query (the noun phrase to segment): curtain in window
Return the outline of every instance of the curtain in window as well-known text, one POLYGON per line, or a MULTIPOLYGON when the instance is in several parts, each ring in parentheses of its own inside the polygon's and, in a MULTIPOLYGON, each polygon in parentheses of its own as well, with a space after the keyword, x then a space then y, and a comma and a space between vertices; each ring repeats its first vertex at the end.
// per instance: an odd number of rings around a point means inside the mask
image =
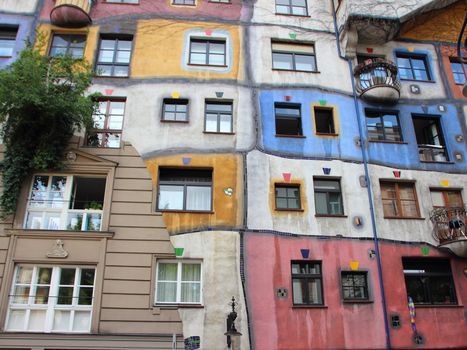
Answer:
POLYGON ((206 211, 211 210, 211 187, 191 186, 187 186, 186 210, 204 210, 206 211))
POLYGON ((157 301, 164 302, 176 302, 177 278, 177 263, 160 263, 158 272, 157 295, 157 301))
POLYGON ((182 273, 181 296, 181 302, 200 302, 200 287, 201 265, 199 264, 182 264, 182 273))

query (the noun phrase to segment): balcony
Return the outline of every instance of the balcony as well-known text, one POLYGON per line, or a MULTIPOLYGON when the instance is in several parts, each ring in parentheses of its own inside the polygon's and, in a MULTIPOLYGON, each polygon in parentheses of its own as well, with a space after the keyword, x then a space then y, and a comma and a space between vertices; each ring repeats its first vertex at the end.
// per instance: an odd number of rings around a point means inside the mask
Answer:
POLYGON ((57 26, 71 28, 78 28, 87 26, 91 24, 91 19, 89 15, 94 0, 56 0, 55 5, 50 14, 51 23, 57 26))
POLYGON ((447 159, 446 148, 443 146, 439 145, 423 144, 419 144, 418 147, 419 151, 419 155, 420 161, 427 162, 445 162, 449 159, 447 159))
POLYGON ((436 208, 431 212, 430 219, 434 225, 433 234, 434 238, 439 242, 439 247, 448 249, 456 255, 460 257, 467 258, 467 244, 466 229, 465 225, 467 216, 467 208, 436 208))
POLYGON ((370 102, 373 102, 389 104, 396 104, 400 97, 400 90, 401 86, 397 76, 397 66, 391 61, 380 58, 371 58, 373 59, 368 59, 354 68, 354 75, 356 82, 356 89, 360 97, 370 102))

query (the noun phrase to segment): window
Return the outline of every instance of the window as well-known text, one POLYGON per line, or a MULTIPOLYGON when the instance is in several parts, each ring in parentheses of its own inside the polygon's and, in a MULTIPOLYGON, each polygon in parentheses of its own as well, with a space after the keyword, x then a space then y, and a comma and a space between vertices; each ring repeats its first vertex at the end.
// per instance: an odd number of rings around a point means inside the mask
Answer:
POLYGON ((276 14, 281 14, 308 16, 307 7, 307 1, 305 0, 276 0, 276 14))
POLYGON ((399 75, 401 79, 412 80, 420 80, 427 81, 431 80, 431 78, 428 67, 427 60, 425 55, 416 55, 408 54, 396 53, 396 58, 399 75))
POLYGON ((272 68, 279 70, 287 70, 309 72, 317 72, 316 66, 315 49, 313 44, 302 44, 286 42, 274 41, 272 43, 272 68))
POLYGON ((158 210, 200 211, 211 211, 212 184, 212 170, 160 168, 159 173, 158 210))
POLYGON ((86 40, 86 35, 75 35, 55 34, 53 38, 49 56, 54 57, 62 55, 69 55, 74 58, 78 59, 83 57, 86 40))
POLYGON ((455 57, 450 57, 450 63, 453 76, 455 83, 461 85, 465 84, 466 80, 466 77, 464 72, 463 65, 460 59, 455 57))
POLYGON ((228 0, 209 0, 209 2, 222 3, 229 3, 232 1, 228 0))
POLYGON ((333 108, 328 108, 314 107, 315 129, 317 134, 327 134, 336 135, 335 125, 334 127, 333 108))
POLYGON ((369 292, 367 276, 367 272, 341 271, 341 276, 342 292, 344 301, 369 301, 369 292))
POLYGON ((447 209, 452 208, 464 208, 461 192, 460 190, 444 189, 430 189, 432 202, 434 208, 443 208, 447 209))
POLYGON ((381 181, 380 185, 384 216, 390 218, 413 218, 420 217, 420 215, 414 183, 381 181))
POLYGON ((188 99, 170 99, 166 98, 163 102, 163 106, 162 119, 164 121, 169 121, 184 122, 188 121, 188 99))
POLYGON ((415 259, 403 258, 403 269, 407 293, 407 296, 412 298, 414 303, 421 305, 425 304, 429 305, 446 304, 457 304, 454 282, 452 276, 450 264, 449 260, 437 259, 415 259))
POLYGON ((232 120, 232 102, 223 102, 205 101, 205 132, 224 133, 233 133, 232 120))
POLYGON ((301 109, 301 104, 279 103, 275 103, 275 117, 276 135, 302 136, 301 109))
POLYGON ((380 111, 366 110, 366 124, 369 141, 384 141, 397 142, 402 141, 402 136, 399 121, 398 113, 393 111, 380 111))
POLYGON ((18 28, 19 27, 1 27, 0 25, 0 57, 9 57, 13 56, 18 28))
POLYGON ((92 129, 87 137, 87 145, 93 147, 119 148, 121 144, 121 139, 123 123, 123 119, 125 110, 125 101, 121 100, 103 100, 99 102, 99 108, 93 116, 94 125, 94 129, 92 129))
POLYGON ((162 260, 157 263, 156 282, 156 303, 179 304, 201 304, 202 282, 202 267, 200 262, 162 260))
POLYGON ((190 38, 190 47, 189 64, 199 65, 220 66, 226 66, 226 41, 222 39, 200 39, 190 38))
POLYGON ((275 203, 276 209, 289 209, 287 210, 301 209, 300 194, 300 185, 276 184, 275 187, 275 203))
POLYGON ((315 197, 316 215, 343 215, 342 194, 341 195, 340 181, 338 180, 318 179, 314 178, 314 189, 315 197))
POLYGON ((100 41, 100 45, 96 70, 96 74, 100 76, 128 77, 129 73, 129 66, 131 58, 132 48, 132 39, 128 37, 124 38, 104 37, 100 41))
POLYGON ((105 2, 110 3, 114 3, 131 4, 139 4, 139 0, 106 0, 105 2))
POLYGON ((195 5, 195 0, 173 0, 173 4, 178 5, 195 5))
POLYGON ((321 262, 311 261, 293 261, 291 265, 292 269, 292 279, 293 301, 293 305, 324 305, 323 296, 322 275, 321 262))
POLYGON ((444 162, 448 160, 445 144, 440 123, 440 117, 413 116, 414 129, 418 146, 420 161, 444 162))
POLYGON ((52 175, 34 175, 33 181, 28 202, 25 223, 25 229, 65 230, 84 231, 99 231, 101 227, 106 179, 102 178, 80 176, 52 175))
POLYGON ((44 332, 90 332, 95 279, 95 269, 87 267, 61 267, 20 265, 16 267, 10 296, 6 326, 6 330, 11 331, 44 332))

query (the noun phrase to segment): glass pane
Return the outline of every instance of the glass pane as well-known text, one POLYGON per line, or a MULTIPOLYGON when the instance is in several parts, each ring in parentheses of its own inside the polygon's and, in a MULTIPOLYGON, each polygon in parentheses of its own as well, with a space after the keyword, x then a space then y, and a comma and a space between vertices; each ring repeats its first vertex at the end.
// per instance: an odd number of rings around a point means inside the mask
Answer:
POLYGON ((308 303, 313 304, 321 304, 322 302, 321 287, 321 280, 317 279, 312 279, 308 281, 308 293, 309 291, 308 299, 308 303))
POLYGON ((399 71, 399 75, 401 79, 414 79, 412 72, 412 70, 404 68, 399 68, 398 71, 399 71))
POLYGON ((121 115, 113 115, 109 117, 108 128, 111 129, 121 130, 122 129, 123 121, 123 116, 121 115))
POLYGON ((432 191, 431 193, 432 205, 435 207, 444 207, 444 202, 443 193, 439 191, 432 191))
POLYGON ((300 109, 298 108, 284 107, 276 106, 275 109, 275 113, 276 115, 280 115, 282 117, 290 117, 295 118, 300 116, 300 109))
POLYGON ((71 56, 74 58, 82 58, 84 53, 84 50, 81 48, 72 48, 70 51, 71 56))
POLYGON ((99 53, 98 62, 103 63, 112 63, 114 58, 114 51, 105 50, 101 50, 99 53))
POLYGON ((31 267, 18 267, 17 272, 15 283, 27 284, 31 283, 32 277, 33 268, 31 267))
POLYGON ((122 134, 114 133, 106 133, 105 136, 105 140, 103 137, 102 145, 103 147, 112 148, 119 148, 120 146, 120 135, 122 134))
POLYGON ((30 312, 28 328, 26 329, 29 331, 41 331, 44 329, 46 314, 46 310, 31 310, 30 312))
POLYGON ((71 315, 71 311, 55 310, 54 317, 53 326, 53 330, 58 331, 68 331, 69 329, 70 319, 71 315))
POLYGON ((207 58, 207 56, 203 53, 191 53, 190 56, 190 63, 193 64, 207 64, 206 60, 207 58))
POLYGON ((455 295, 453 285, 449 276, 434 276, 430 278, 430 290, 432 301, 432 303, 449 304, 456 303, 455 295))
POLYGON ((98 65, 96 69, 96 74, 100 76, 111 76, 112 72, 112 67, 107 65, 98 65))
POLYGON ((10 311, 6 327, 9 330, 24 330, 25 324, 26 310, 10 310, 10 311))
POLYGON ((222 54, 222 56, 225 52, 225 44, 223 43, 210 43, 209 46, 209 53, 212 54, 222 54))
POLYGON ((130 40, 119 40, 118 43, 118 47, 117 45, 118 50, 120 50, 131 51, 132 45, 132 41, 130 40))
POLYGON ((273 53, 273 68, 275 69, 279 69, 292 70, 293 68, 293 58, 292 54, 278 53, 273 53))
POLYGON ((330 214, 337 215, 341 215, 343 214, 343 210, 341 204, 341 194, 339 193, 329 193, 329 198, 330 204, 329 202, 330 208, 330 214))
POLYGON ((58 291, 58 293, 57 304, 62 305, 71 305, 73 302, 73 287, 60 287, 58 291))
POLYGON ((328 214, 327 203, 327 198, 326 193, 316 193, 315 191, 315 198, 316 214, 328 214))
POLYGON ((211 210, 211 187, 202 186, 187 186, 186 210, 200 210, 207 211, 211 210))
POLYGON ((288 204, 287 199, 285 198, 276 198, 276 208, 282 209, 286 209, 288 204))
POLYGON ((176 114, 171 112, 165 112, 163 118, 165 120, 169 120, 171 121, 176 120, 176 114))
POLYGON ((404 184, 399 184, 399 188, 400 196, 401 199, 406 199, 415 200, 414 186, 411 184, 408 185, 404 184))
MULTIPOLYGON (((87 217, 87 221, 86 225, 85 230, 90 231, 100 231, 101 227, 102 218, 102 214, 100 213, 88 213, 87 217)), ((113 142, 112 142, 110 143, 109 143, 108 147, 114 147, 113 142)))
POLYGON ((75 212, 69 212, 67 216, 67 230, 80 231, 82 230, 83 226, 83 213, 75 212))
POLYGON ((389 217, 398 216, 398 210, 397 205, 395 200, 383 199, 382 201, 383 207, 383 211, 385 216, 391 216, 389 217))
POLYGON ((50 287, 48 286, 37 286, 36 289, 36 293, 33 304, 48 304, 49 292, 50 287))
POLYGON ((207 114, 206 116, 205 131, 212 132, 217 132, 217 115, 215 114, 207 114))
POLYGON ((72 330, 76 332, 89 332, 90 329, 91 313, 90 311, 75 311, 74 315, 74 319, 73 323, 72 330))
POLYGON ((178 264, 176 263, 159 263, 158 274, 158 280, 163 281, 177 281, 177 276, 178 264))
POLYGON ((302 7, 293 7, 292 10, 292 14, 297 15, 301 15, 306 16, 307 14, 307 9, 302 7))
POLYGON ((118 51, 116 56, 116 60, 114 60, 118 63, 129 63, 130 61, 131 56, 131 52, 129 51, 118 51))
POLYGON ((184 190, 183 186, 167 185, 159 185, 159 198, 158 209, 163 210, 173 209, 178 210, 183 210, 184 190))
POLYGON ((414 70, 413 73, 415 77, 416 80, 429 80, 427 72, 423 70, 414 70))
POLYGON ((291 0, 291 4, 294 6, 297 6, 306 7, 306 0, 291 0))
POLYGON ((397 59, 397 64, 399 68, 411 68, 410 61, 411 60, 407 58, 403 58, 399 57, 397 59))
POLYGON ((52 268, 39 268, 36 282, 38 284, 50 284, 52 272, 52 268))
POLYGON ((114 49, 116 45, 116 41, 114 40, 101 40, 101 46, 100 44, 101 49, 114 49))
POLYGON ((323 180, 316 180, 316 179, 312 182, 314 182, 314 187, 316 191, 316 189, 323 190, 329 190, 340 191, 340 188, 339 181, 323 180))
POLYGON ((93 299, 93 287, 80 287, 79 293, 78 304, 81 305, 92 305, 93 299))
POLYGON ((293 303, 296 304, 303 304, 305 303, 303 297, 305 286, 301 284, 303 283, 301 282, 305 282, 300 279, 292 279, 293 295, 293 303))
POLYGON ((286 197, 287 193, 287 188, 285 187, 277 187, 275 188, 276 196, 277 197, 286 197))
POLYGON ((28 212, 28 215, 26 224, 26 228, 29 229, 41 229, 42 227, 42 213, 34 212, 28 212))
POLYGON ((289 12, 289 6, 286 6, 276 5, 276 13, 284 14, 288 14, 289 12))
POLYGON ((207 103, 206 106, 206 110, 210 112, 231 112, 232 110, 232 104, 228 103, 207 103))
POLYGON ((418 215, 416 202, 410 201, 406 201, 402 200, 401 202, 402 212, 402 216, 409 217, 417 217, 418 215))
POLYGON ((175 282, 158 282, 157 285, 157 295, 156 300, 159 302, 176 302, 176 295, 177 283, 175 282))
POLYGON ((198 303, 200 302, 200 283, 182 283, 181 288, 181 302, 185 302, 198 303))
POLYGON ((13 294, 12 303, 17 304, 27 304, 28 302, 28 298, 30 291, 30 287, 28 286, 16 286, 14 291, 13 294))
POLYGON ((119 76, 124 77, 128 76, 128 66, 115 66, 114 69, 113 76, 119 76))
POLYGON ((113 101, 109 103, 109 114, 112 115, 123 115, 124 113, 125 106, 125 102, 119 102, 113 101))
POLYGON ((299 199, 288 199, 287 202, 287 207, 291 209, 300 209, 300 203, 299 199))
POLYGON ((60 285, 72 285, 74 284, 75 276, 76 269, 72 268, 73 269, 63 268, 61 270, 60 281, 60 285))
POLYGON ((207 51, 207 43, 205 42, 200 42, 192 41, 191 44, 191 52, 194 53, 206 53, 207 51))
POLYGON ((82 268, 81 273, 80 285, 91 285, 91 287, 94 283, 94 279, 95 271, 94 269, 83 269, 82 268))
POLYGON ((225 63, 225 56, 223 55, 214 54, 210 54, 209 57, 209 65, 224 65, 225 63))
POLYGON ((422 59, 416 59, 412 58, 411 61, 412 61, 412 65, 413 69, 424 70, 426 69, 424 60, 422 59))
POLYGON ((428 279, 414 276, 405 276, 406 287, 408 296, 412 297, 414 303, 428 303, 429 301, 427 295, 425 294, 425 290, 423 281, 428 281, 426 280, 428 279))
POLYGON ((15 43, 15 40, 5 39, 0 39, 0 56, 9 57, 13 55, 15 43))
POLYGON ((295 58, 296 70, 307 71, 312 71, 316 70, 314 62, 314 56, 298 55, 296 53, 295 58))
POLYGON ((189 264, 186 263, 182 264, 182 281, 200 281, 201 273, 201 265, 199 264, 189 264))
POLYGON ((230 115, 221 115, 220 118, 220 132, 232 132, 232 128, 231 117, 230 115))

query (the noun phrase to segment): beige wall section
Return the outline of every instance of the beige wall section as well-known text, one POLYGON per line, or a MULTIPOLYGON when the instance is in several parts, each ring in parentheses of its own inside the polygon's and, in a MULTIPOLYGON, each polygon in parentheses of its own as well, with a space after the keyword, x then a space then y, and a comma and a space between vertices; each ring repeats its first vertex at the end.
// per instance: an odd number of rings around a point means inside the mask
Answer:
POLYGON ((240 350, 249 350, 249 340, 245 300, 240 275, 240 237, 239 232, 211 231, 194 233, 172 236, 171 241, 176 248, 184 248, 183 259, 197 259, 202 260, 203 276, 203 287, 202 292, 203 308, 180 308, 179 312, 183 322, 183 333, 185 337, 194 336, 200 336, 202 350, 221 350, 226 348, 226 338, 224 334, 226 330, 226 317, 231 310, 229 303, 233 295, 238 303, 236 309, 238 317, 235 323, 238 331, 242 333, 240 350))
MULTIPOLYGON (((243 217, 243 161, 241 155, 223 154, 182 154, 174 156, 162 156, 145 162, 153 179, 154 190, 154 199, 157 195, 157 186, 159 167, 196 168, 212 168, 212 182, 213 186, 212 191, 212 212, 187 212, 165 211, 163 214, 168 231, 171 233, 191 231, 205 229, 209 227, 221 227, 238 228, 242 225, 243 217), (183 165, 183 158, 190 158, 189 165, 183 165), (230 196, 223 191, 230 188, 234 191, 230 196)), ((156 207, 157 203, 153 205, 156 207)))
POLYGON ((10 13, 32 13, 35 11, 37 4, 38 0, 0 0, 0 11, 2 11, 10 13))

